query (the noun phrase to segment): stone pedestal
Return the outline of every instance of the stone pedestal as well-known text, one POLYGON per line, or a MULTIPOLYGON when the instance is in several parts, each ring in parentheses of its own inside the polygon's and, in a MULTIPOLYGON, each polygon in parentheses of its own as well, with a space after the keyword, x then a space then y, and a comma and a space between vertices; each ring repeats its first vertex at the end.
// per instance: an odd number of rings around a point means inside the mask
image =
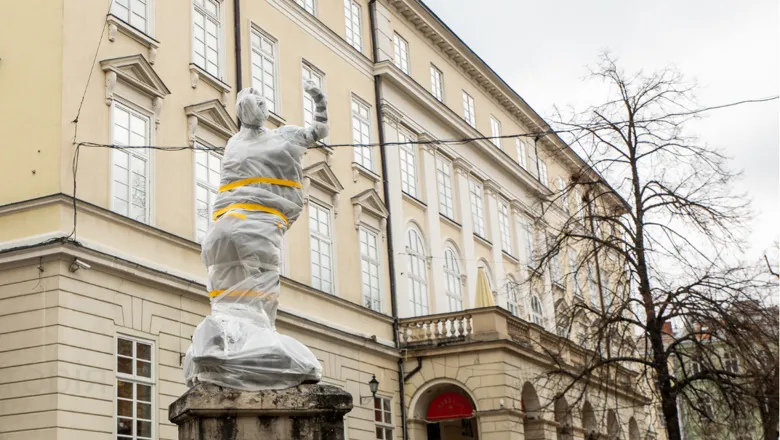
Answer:
POLYGON ((252 439, 275 440, 344 440, 344 417, 352 408, 352 395, 338 388, 327 385, 303 385, 285 390, 250 392, 224 388, 212 384, 202 383, 189 390, 169 406, 169 419, 178 426, 179 440, 247 440, 252 439))

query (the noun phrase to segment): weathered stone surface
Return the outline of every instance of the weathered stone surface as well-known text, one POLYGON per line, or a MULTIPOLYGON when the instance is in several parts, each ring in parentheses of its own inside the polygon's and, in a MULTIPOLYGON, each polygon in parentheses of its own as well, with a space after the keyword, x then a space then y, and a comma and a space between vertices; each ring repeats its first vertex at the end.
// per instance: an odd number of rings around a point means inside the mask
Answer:
POLYGON ((251 392, 225 388, 206 383, 202 383, 189 390, 169 406, 169 419, 179 427, 179 440, 247 440, 252 439, 275 440, 344 440, 343 416, 352 409, 352 396, 348 393, 330 385, 303 385, 283 390, 251 392))

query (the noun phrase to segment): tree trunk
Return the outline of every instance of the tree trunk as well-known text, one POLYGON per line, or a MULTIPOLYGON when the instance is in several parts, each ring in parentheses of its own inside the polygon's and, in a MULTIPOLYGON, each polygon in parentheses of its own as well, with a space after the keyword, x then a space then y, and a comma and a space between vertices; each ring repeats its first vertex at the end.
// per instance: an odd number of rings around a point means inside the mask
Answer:
POLYGON ((777 440, 780 436, 778 432, 778 424, 780 421, 780 384, 776 373, 769 382, 765 384, 764 391, 763 402, 759 403, 763 432, 763 436, 764 440, 777 440))

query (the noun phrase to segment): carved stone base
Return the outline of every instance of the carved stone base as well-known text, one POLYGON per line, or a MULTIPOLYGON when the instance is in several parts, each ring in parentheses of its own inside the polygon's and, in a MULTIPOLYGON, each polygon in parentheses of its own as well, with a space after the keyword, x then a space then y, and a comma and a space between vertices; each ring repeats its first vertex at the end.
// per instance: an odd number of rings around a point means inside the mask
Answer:
POLYGON ((169 406, 169 420, 179 426, 179 440, 243 440, 256 439, 279 440, 344 440, 343 418, 352 408, 352 396, 348 393, 330 385, 302 385, 284 390, 250 392, 224 388, 209 383, 202 383, 189 390, 169 406))

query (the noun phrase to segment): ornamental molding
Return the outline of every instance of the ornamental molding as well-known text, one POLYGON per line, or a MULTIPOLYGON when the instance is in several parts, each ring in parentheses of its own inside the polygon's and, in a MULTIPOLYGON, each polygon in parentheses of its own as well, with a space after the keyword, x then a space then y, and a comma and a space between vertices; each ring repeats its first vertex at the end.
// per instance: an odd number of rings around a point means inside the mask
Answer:
POLYGON ((338 207, 339 195, 344 188, 329 165, 324 161, 320 161, 308 167, 303 170, 304 203, 308 203, 309 195, 309 190, 312 184, 326 193, 330 195, 335 217, 338 213, 338 207))
POLYGON ((127 36, 148 49, 148 60, 150 64, 154 64, 156 59, 157 53, 160 46, 160 42, 139 30, 112 14, 109 14, 106 19, 108 26, 108 40, 113 43, 116 39, 117 32, 127 36))
POLYGON ((220 102, 224 105, 226 105, 228 96, 232 89, 231 87, 220 79, 212 75, 194 63, 189 64, 190 76, 190 84, 193 89, 197 88, 201 80, 215 89, 220 93, 220 102))
POLYGON ((368 189, 351 198, 354 214, 355 228, 359 229, 361 222, 361 218, 364 213, 369 215, 379 220, 381 233, 383 238, 385 238, 386 224, 389 213, 382 200, 375 189, 368 189))
POLYGON ((196 130, 201 124, 225 139, 229 139, 234 134, 238 132, 238 127, 219 100, 215 99, 212 100, 184 107, 184 111, 188 118, 188 142, 190 146, 194 145, 196 138, 196 130))
POLYGON ((170 94, 170 91, 148 61, 140 54, 129 56, 103 60, 100 63, 102 69, 106 74, 106 104, 110 106, 114 98, 114 93, 117 82, 122 82, 148 96, 154 101, 156 99, 161 99, 170 94))
POLYGON ((452 165, 456 173, 461 175, 468 176, 473 168, 473 166, 463 158, 457 158, 452 161, 452 165))

